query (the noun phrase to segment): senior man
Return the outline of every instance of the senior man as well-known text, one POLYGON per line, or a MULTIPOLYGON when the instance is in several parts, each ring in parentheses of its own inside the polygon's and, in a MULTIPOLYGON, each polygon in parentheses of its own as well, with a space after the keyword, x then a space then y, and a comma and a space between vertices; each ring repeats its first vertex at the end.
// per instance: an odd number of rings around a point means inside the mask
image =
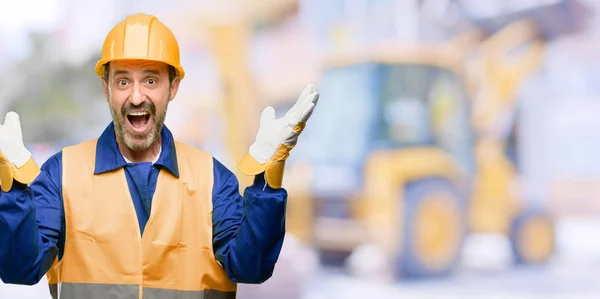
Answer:
POLYGON ((318 93, 311 83, 303 90, 294 107, 278 120, 272 107, 267 107, 262 114, 256 139, 238 166, 244 174, 255 176, 254 183, 240 195, 238 181, 234 174, 208 153, 175 141, 169 129, 163 125, 168 105, 175 97, 185 73, 180 63, 179 46, 172 32, 154 16, 138 14, 129 16, 108 33, 96 68, 113 120, 98 138, 64 148, 38 168, 23 143, 19 116, 13 112, 7 114, 4 125, 0 128, 0 277, 5 283, 31 285, 38 283, 47 273, 52 297, 65 299, 140 298, 235 298, 238 283, 262 283, 271 276, 285 236, 285 214, 287 194, 281 185, 286 160, 317 103, 318 93))

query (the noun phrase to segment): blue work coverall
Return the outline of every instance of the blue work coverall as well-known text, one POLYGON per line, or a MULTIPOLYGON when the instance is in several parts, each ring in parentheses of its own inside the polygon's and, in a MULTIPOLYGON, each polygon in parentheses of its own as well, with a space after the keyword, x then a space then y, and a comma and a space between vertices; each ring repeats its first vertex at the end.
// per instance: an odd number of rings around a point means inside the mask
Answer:
MULTIPOLYGON (((246 187, 243 198, 239 193, 239 183, 234 174, 214 158, 213 212, 212 216, 214 256, 232 280, 239 283, 262 283, 271 276, 282 246, 285 232, 285 213, 287 194, 285 189, 271 189, 265 182, 263 175, 257 175, 252 186, 246 187)), ((63 253, 65 225, 62 195, 62 151, 49 158, 42 166, 40 174, 29 187, 16 183, 8 193, 0 192, 0 278, 4 283, 31 285, 38 283, 51 267, 57 254, 61 259, 63 253)), ((96 153, 95 175, 124 167, 129 188, 142 234, 149 216, 159 171, 167 171, 178 177, 178 167, 173 136, 164 125, 162 129, 162 149, 157 162, 127 163, 117 147, 113 123, 111 123, 99 138, 96 153)))

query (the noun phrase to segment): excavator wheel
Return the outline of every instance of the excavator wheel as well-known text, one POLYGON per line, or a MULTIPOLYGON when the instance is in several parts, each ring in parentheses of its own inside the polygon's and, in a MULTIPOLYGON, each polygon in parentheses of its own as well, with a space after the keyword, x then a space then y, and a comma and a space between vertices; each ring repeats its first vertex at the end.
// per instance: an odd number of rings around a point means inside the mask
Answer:
POLYGON ((454 266, 460 254, 465 233, 465 208, 463 199, 451 183, 443 179, 428 179, 411 182, 405 186, 404 203, 404 232, 400 255, 397 261, 397 273, 401 279, 411 279, 439 277, 449 274, 454 266))
POLYGON ((510 239, 515 263, 519 265, 541 265, 545 264, 551 259, 554 254, 556 245, 555 242, 555 231, 554 222, 551 216, 542 211, 527 210, 517 215, 513 220, 510 233, 510 239))

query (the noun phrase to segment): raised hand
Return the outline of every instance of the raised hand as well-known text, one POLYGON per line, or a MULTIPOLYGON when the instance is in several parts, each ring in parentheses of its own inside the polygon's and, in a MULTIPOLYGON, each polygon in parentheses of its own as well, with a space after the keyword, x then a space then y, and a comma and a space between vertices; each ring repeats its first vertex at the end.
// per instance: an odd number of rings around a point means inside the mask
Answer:
POLYGON ((19 115, 13 111, 6 114, 4 125, 0 125, 0 186, 3 191, 8 192, 12 187, 14 180, 24 184, 28 184, 32 182, 39 173, 39 168, 33 160, 31 154, 24 145, 22 135, 21 125, 19 115))
POLYGON ((251 145, 248 153, 239 164, 239 169, 244 173, 248 175, 254 175, 265 172, 267 183, 273 188, 280 188, 282 181, 285 162, 288 157, 290 152, 296 144, 299 136, 305 127, 308 120, 312 114, 319 99, 319 94, 314 84, 308 84, 303 90, 294 106, 282 117, 277 119, 273 107, 268 107, 264 109, 261 115, 259 129, 254 143, 251 145))

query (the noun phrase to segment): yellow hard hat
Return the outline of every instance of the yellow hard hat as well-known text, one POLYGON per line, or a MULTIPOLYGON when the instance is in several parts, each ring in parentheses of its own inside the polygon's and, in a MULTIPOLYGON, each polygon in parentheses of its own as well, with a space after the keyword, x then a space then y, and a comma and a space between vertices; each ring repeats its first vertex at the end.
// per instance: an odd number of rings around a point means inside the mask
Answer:
POLYGON ((104 42, 101 59, 97 63, 95 69, 97 76, 104 77, 104 65, 109 62, 119 60, 145 60, 162 62, 174 67, 178 76, 183 79, 185 73, 183 68, 180 64, 180 55, 178 42, 172 32, 154 16, 141 14, 127 16, 125 20, 116 25, 109 33, 104 42))

